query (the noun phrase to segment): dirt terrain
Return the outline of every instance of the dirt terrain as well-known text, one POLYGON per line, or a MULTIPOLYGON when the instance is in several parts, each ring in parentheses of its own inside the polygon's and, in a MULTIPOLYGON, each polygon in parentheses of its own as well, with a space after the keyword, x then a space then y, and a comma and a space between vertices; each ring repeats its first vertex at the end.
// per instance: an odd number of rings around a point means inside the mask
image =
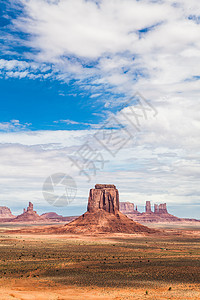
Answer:
POLYGON ((0 231, 0 299, 71 299, 192 299, 200 299, 200 227, 191 228, 167 228, 168 235, 163 237, 154 235, 144 236, 140 234, 100 234, 91 236, 80 234, 17 234, 12 231, 6 233, 7 228, 1 226, 0 231))

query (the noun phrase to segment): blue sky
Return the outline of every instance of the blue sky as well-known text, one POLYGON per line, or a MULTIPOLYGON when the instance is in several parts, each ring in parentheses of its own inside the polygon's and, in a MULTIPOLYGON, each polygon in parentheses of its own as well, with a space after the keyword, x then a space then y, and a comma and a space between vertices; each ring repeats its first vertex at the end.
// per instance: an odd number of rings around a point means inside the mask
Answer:
POLYGON ((15 0, 0 2, 0 154, 1 158, 0 171, 0 205, 10 206, 14 213, 19 213, 28 201, 32 201, 40 212, 47 211, 62 211, 66 215, 81 213, 86 209, 88 192, 97 182, 115 183, 120 191, 120 200, 131 201, 142 207, 147 199, 153 203, 167 202, 173 212, 182 216, 199 218, 199 134, 200 124, 199 120, 200 38, 200 9, 196 0, 141 1, 131 0, 103 1, 67 0, 54 1, 40 0, 15 0), (48 205, 42 195, 42 187, 46 177, 59 172, 70 174, 75 180, 78 187, 76 199, 67 207, 60 209, 48 205), (86 142, 106 159, 105 166, 95 173, 89 183, 76 167, 72 166, 69 157, 74 157, 80 162, 76 155, 86 142), (123 126, 118 132, 120 137, 126 139, 129 131, 133 137, 114 156, 94 137, 98 130, 113 118, 123 126), (148 109, 153 107, 157 114, 150 112, 146 118, 140 117, 140 131, 136 133, 133 125, 134 115, 129 113, 135 109, 141 116, 141 111, 136 100, 130 102, 129 107, 123 107, 138 91, 148 109))
POLYGON ((99 117, 93 114, 94 111, 101 113, 102 105, 101 103, 93 104, 88 95, 73 94, 74 90, 78 92, 74 86, 72 86, 58 82, 34 80, 26 79, 12 79, 3 79, 0 81, 1 97, 7 100, 3 102, 2 101, 0 114, 2 122, 6 122, 9 120, 16 119, 23 123, 31 123, 26 129, 35 130, 81 129, 89 127, 86 123, 91 123, 98 122, 99 117), (61 120, 73 120, 76 122, 81 122, 84 124, 69 124, 60 122, 55 124, 55 122, 61 120))

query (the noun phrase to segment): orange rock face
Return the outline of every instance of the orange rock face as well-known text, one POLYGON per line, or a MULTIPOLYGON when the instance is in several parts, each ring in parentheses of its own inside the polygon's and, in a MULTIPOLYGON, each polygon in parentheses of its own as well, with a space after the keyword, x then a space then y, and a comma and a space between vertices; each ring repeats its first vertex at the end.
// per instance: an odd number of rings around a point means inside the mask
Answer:
POLYGON ((110 213, 116 214, 119 210, 119 195, 118 191, 114 185, 98 184, 96 186, 95 184, 95 189, 91 189, 89 194, 87 211, 90 212, 94 212, 98 210, 98 209, 102 209, 110 213))
POLYGON ((11 211, 8 207, 4 206, 0 206, 0 218, 13 218, 16 216, 12 215, 11 211))

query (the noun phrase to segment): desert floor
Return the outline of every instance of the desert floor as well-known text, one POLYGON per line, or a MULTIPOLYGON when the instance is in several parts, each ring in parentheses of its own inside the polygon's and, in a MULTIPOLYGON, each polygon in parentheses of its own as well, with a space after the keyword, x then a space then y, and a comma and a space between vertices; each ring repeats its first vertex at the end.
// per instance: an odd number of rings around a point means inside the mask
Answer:
MULTIPOLYGON (((200 227, 186 227, 173 229, 171 225, 166 231, 172 235, 164 236, 149 236, 127 235, 123 234, 87 236, 79 235, 48 235, 7 233, 7 227, 2 225, 0 229, 0 299, 61 299, 185 299, 200 299, 200 227)), ((17 227, 17 223, 11 230, 17 227)))

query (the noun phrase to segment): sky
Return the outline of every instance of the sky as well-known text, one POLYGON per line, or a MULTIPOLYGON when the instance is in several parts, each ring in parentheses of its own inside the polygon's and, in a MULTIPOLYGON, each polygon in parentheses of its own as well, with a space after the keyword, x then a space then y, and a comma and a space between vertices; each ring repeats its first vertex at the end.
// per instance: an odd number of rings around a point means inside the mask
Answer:
POLYGON ((199 166, 200 162, 200 114, 200 6, 197 0, 159 0, 104 0, 100 1, 88 0, 9 0, 0 2, 0 191, 0 206, 9 206, 14 214, 20 214, 29 201, 33 202, 35 208, 39 213, 54 211, 63 215, 78 215, 86 210, 89 191, 97 183, 108 183, 116 185, 120 193, 120 200, 134 202, 142 211, 147 199, 153 204, 166 202, 169 212, 181 217, 199 218, 200 204, 199 166), (76 197, 58 207, 44 196, 44 183, 51 179, 60 179, 62 174, 72 179, 77 188, 76 197))

